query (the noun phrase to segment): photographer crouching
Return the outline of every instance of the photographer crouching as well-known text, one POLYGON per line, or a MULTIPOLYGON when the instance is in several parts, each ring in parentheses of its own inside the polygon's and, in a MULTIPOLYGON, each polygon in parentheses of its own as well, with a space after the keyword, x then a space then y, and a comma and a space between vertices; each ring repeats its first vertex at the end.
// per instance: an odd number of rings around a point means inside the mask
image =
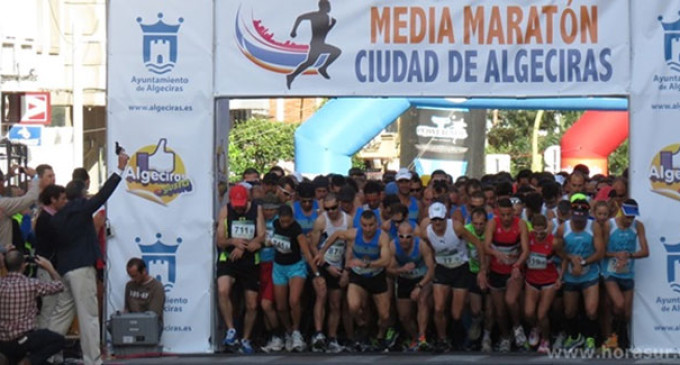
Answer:
POLYGON ((60 276, 48 260, 39 256, 25 258, 23 253, 15 249, 11 249, 4 256, 4 264, 8 272, 7 276, 0 279, 0 353, 6 356, 11 364, 44 364, 49 357, 62 350, 65 340, 63 336, 49 330, 36 328, 36 319, 38 314, 37 297, 58 293, 62 291, 64 287, 60 276), (29 263, 28 261, 34 261, 36 265, 49 273, 53 280, 49 282, 43 282, 36 279, 26 277, 23 273, 29 263))

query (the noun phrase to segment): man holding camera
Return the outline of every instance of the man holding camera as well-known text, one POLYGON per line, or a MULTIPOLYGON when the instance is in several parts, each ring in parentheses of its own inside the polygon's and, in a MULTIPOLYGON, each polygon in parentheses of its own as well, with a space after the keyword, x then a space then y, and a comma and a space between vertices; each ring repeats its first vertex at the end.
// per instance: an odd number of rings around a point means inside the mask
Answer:
POLYGON ((18 362, 32 364, 43 364, 47 358, 62 350, 65 340, 63 336, 49 330, 36 328, 36 319, 38 311, 36 298, 53 294, 63 290, 64 286, 59 275, 48 260, 39 256, 25 258, 22 252, 12 248, 5 254, 4 263, 8 271, 8 275, 0 280, 0 353, 6 356, 11 363, 18 362), (52 280, 48 282, 26 277, 23 273, 29 261, 32 261, 50 274, 52 280))
POLYGON ((43 188, 53 182, 53 174, 50 178, 47 173, 39 177, 34 169, 26 167, 13 166, 13 170, 18 173, 24 173, 31 178, 36 177, 30 184, 27 192, 23 196, 17 197, 6 197, 5 175, 0 170, 0 245, 6 248, 12 244, 12 216, 17 213, 25 211, 27 209, 37 201, 39 194, 43 188))
POLYGON ((130 158, 122 150, 118 155, 118 173, 113 173, 97 194, 86 200, 85 196, 86 186, 82 180, 73 180, 66 185, 67 204, 52 217, 51 222, 56 231, 58 245, 56 250, 57 268, 62 277, 66 288, 59 296, 49 324, 49 329, 64 335, 68 330, 77 311, 80 334, 81 347, 85 364, 101 364, 99 311, 98 310, 95 264, 101 253, 93 219, 93 215, 111 196, 120 182, 122 173, 130 158))

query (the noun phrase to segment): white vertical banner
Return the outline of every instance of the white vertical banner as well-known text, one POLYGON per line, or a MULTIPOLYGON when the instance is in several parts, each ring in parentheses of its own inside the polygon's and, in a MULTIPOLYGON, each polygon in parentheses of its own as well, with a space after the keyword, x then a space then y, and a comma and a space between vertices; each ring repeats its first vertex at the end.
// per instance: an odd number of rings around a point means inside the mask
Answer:
POLYGON ((632 1, 631 18, 633 61, 632 68, 630 148, 631 164, 631 196, 640 203, 641 219, 645 225, 651 256, 636 263, 636 279, 633 318, 633 345, 640 350, 657 350, 678 351, 680 347, 680 244, 679 218, 677 213, 680 209, 680 108, 680 1, 655 0, 651 1, 632 1))
POLYGON ((131 158, 123 174, 124 181, 109 201, 108 214, 113 234, 108 243, 107 315, 123 308, 123 292, 127 281, 126 262, 132 257, 141 257, 146 261, 150 274, 162 282, 166 290, 162 343, 166 352, 181 353, 204 353, 212 351, 211 337, 213 304, 211 293, 214 259, 212 203, 215 189, 214 162, 210 157, 214 154, 213 54, 213 2, 209 0, 115 0, 109 2, 108 99, 108 166, 116 166, 115 144, 119 143, 131 158))

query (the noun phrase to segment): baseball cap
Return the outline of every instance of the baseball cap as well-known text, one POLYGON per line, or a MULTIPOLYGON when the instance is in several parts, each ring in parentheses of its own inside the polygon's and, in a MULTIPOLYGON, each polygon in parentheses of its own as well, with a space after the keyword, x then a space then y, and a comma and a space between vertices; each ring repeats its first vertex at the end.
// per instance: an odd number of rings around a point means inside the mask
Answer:
POLYGON ((626 199, 622 204, 621 209, 624 215, 629 217, 634 216, 639 216, 639 207, 637 202, 633 199, 626 199))
POLYGON ((387 183, 384 190, 386 195, 394 194, 394 195, 398 194, 399 189, 398 188, 398 187, 394 181, 387 183))
POLYGON ((573 203, 579 200, 583 200, 587 202, 588 198, 585 194, 581 193, 576 193, 572 195, 570 199, 570 202, 573 203))
POLYGON ((412 177, 412 173, 406 168, 401 168, 397 173, 395 177, 396 182, 397 181, 402 180, 410 180, 412 177))
POLYGON ((446 217, 446 207, 443 203, 439 202, 434 202, 436 203, 431 204, 429 208, 428 215, 430 219, 445 219, 446 217))
POLYGON ((262 200, 262 205, 263 209, 278 209, 281 203, 279 198, 274 194, 272 193, 267 193, 262 200))
POLYGON ((242 207, 246 206, 248 201, 247 194, 247 189, 242 185, 235 185, 230 189, 229 194, 229 199, 232 207, 242 207))

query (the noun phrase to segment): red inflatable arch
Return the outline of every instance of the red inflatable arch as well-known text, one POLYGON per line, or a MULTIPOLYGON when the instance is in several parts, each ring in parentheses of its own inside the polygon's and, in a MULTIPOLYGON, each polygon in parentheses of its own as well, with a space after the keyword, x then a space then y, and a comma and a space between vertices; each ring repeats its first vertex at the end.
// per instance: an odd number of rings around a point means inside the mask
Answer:
POLYGON ((561 141, 561 170, 570 171, 579 163, 587 165, 590 169, 592 175, 600 173, 608 175, 607 162, 608 156, 628 137, 629 129, 628 121, 629 117, 628 111, 586 111, 583 115, 564 135, 561 141))

